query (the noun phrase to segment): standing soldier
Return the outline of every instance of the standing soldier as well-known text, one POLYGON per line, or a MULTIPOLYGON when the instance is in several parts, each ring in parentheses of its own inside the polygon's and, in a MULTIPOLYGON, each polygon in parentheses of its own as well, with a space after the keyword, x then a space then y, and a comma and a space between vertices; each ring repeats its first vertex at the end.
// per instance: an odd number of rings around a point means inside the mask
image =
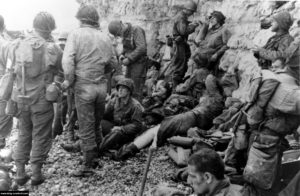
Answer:
MULTIPOLYGON (((65 93, 61 95, 61 96, 57 102, 55 112, 53 126, 53 131, 52 136, 54 139, 57 135, 61 135, 63 131, 63 125, 64 125, 66 121, 67 107, 68 107, 67 100, 67 96, 65 93)), ((67 32, 62 32, 59 36, 58 40, 58 44, 59 46, 62 50, 63 51, 64 49, 68 34, 67 32)), ((56 81, 60 83, 63 81, 56 81)), ((62 78, 61 78, 62 80, 64 79, 62 78)))
MULTIPOLYGON (((5 147, 6 144, 5 139, 9 134, 12 128, 13 123, 13 119, 10 115, 6 115, 5 111, 7 103, 8 102, 4 100, 0 100, 0 149, 5 147)), ((0 79, 1 79, 5 72, 6 68, 7 50, 5 50, 5 45, 7 45, 8 38, 6 34, 4 33, 5 29, 5 26, 4 19, 0 14, 0 50, 1 54, 0 61, 0 79)))
POLYGON ((75 103, 78 115, 79 129, 78 135, 81 143, 80 145, 84 158, 84 164, 79 170, 74 173, 74 176, 79 177, 84 177, 93 173, 91 169, 97 166, 95 159, 98 155, 97 148, 101 141, 100 122, 102 119, 105 108, 105 101, 107 90, 107 80, 105 76, 105 68, 108 66, 112 66, 116 62, 111 41, 112 40, 99 30, 99 16, 97 11, 93 6, 85 5, 80 7, 75 17, 80 21, 80 27, 69 34, 65 48, 63 58, 63 67, 65 76, 65 80, 63 84, 63 88, 68 88, 71 84, 74 88, 75 94, 75 103))
POLYGON ((52 15, 46 12, 40 12, 35 16, 33 23, 34 32, 30 34, 23 40, 19 40, 12 54, 12 62, 14 62, 16 75, 16 90, 13 91, 12 99, 17 102, 19 115, 18 115, 20 126, 17 145, 14 157, 17 169, 15 181, 20 185, 24 185, 29 178, 25 171, 25 164, 30 160, 32 169, 31 184, 36 185, 43 183, 45 179, 42 174, 42 167, 48 155, 51 145, 52 122, 54 114, 52 101, 58 98, 58 90, 53 85, 54 76, 58 74, 61 69, 61 62, 62 52, 58 45, 55 44, 51 32, 56 28, 54 19, 52 15))
POLYGON ((145 32, 142 28, 138 26, 134 26, 129 23, 122 23, 122 21, 117 20, 110 22, 108 28, 109 32, 113 35, 122 37, 123 49, 122 55, 119 58, 120 62, 127 67, 125 77, 127 78, 131 78, 134 82, 135 89, 133 95, 136 98, 140 101, 142 100, 142 94, 143 88, 145 81, 147 69, 147 64, 146 66, 147 58, 147 48, 145 32))
POLYGON ((187 44, 189 34, 190 34, 194 31, 197 26, 198 25, 193 23, 189 24, 188 17, 192 15, 193 15, 195 11, 196 13, 197 7, 196 3, 190 0, 184 5, 184 9, 177 15, 174 21, 172 33, 173 33, 173 49, 174 53, 171 60, 171 66, 173 70, 172 76, 173 90, 175 90, 177 85, 181 83, 187 69, 187 62, 191 55, 190 46, 189 48, 188 42, 187 44))

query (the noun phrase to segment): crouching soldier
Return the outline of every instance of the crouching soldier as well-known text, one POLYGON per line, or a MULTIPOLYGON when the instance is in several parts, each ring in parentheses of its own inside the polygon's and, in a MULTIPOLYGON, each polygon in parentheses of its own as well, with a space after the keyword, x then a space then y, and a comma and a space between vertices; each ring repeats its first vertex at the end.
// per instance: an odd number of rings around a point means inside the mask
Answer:
POLYGON ((25 165, 30 160, 32 168, 31 185, 38 185, 44 182, 44 178, 42 174, 42 167, 46 159, 51 146, 52 130, 52 123, 54 114, 52 101, 55 101, 55 97, 58 98, 58 91, 51 91, 56 88, 52 84, 55 75, 57 75, 61 69, 61 62, 62 52, 58 45, 54 43, 51 33, 55 28, 55 21, 51 14, 44 12, 40 12, 35 18, 33 22, 34 32, 30 34, 23 40, 16 44, 11 55, 12 60, 15 64, 16 80, 16 85, 17 89, 13 92, 12 99, 17 102, 18 106, 19 129, 18 140, 14 156, 15 164, 16 162, 17 172, 15 180, 19 185, 23 185, 29 180, 29 176, 25 172, 25 165))
POLYGON ((132 141, 137 135, 142 132, 143 128, 142 121, 142 113, 144 109, 140 103, 136 99, 132 98, 132 94, 134 90, 134 85, 132 79, 125 78, 118 82, 117 87, 117 95, 112 99, 108 103, 105 110, 104 119, 101 124, 103 133, 105 136, 99 147, 100 153, 104 153, 110 149, 117 149, 122 146, 122 145, 132 141))

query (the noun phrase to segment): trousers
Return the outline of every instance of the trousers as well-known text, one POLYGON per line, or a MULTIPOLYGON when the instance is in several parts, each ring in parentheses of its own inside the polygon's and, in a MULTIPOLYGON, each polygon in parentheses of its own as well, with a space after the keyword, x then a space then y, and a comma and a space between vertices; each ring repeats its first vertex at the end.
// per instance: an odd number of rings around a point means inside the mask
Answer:
POLYGON ((104 112, 105 108, 105 101, 107 90, 107 81, 101 81, 98 83, 84 83, 76 82, 74 87, 75 93, 75 103, 77 111, 77 115, 79 124, 79 128, 78 135, 80 139, 81 145, 81 149, 85 152, 90 151, 96 148, 100 143, 102 139, 102 136, 100 127, 100 123, 103 117, 104 112))
POLYGON ((37 103, 32 105, 28 105, 18 104, 19 116, 18 115, 19 123, 19 129, 17 145, 16 150, 14 154, 14 159, 16 163, 25 164, 30 160, 31 164, 43 164, 46 159, 52 143, 52 125, 54 114, 53 108, 53 104, 47 101, 43 98, 40 98, 37 103))

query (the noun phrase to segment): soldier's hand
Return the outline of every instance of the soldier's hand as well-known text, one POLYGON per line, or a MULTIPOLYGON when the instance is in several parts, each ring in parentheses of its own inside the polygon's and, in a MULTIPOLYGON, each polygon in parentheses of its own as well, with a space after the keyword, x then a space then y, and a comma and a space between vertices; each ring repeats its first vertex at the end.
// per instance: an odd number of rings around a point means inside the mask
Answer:
POLYGON ((210 60, 213 62, 215 62, 217 59, 218 58, 216 54, 215 54, 211 56, 210 60))
POLYGON ((70 84, 71 83, 67 80, 64 80, 64 81, 61 85, 62 90, 65 90, 69 88, 70 84))
POLYGON ((113 132, 121 131, 123 129, 119 126, 115 126, 110 130, 113 132))
POLYGON ((124 66, 128 66, 130 64, 130 60, 127 58, 125 58, 122 62, 124 66))
POLYGON ((122 62, 125 58, 125 56, 124 55, 120 55, 119 58, 119 62, 122 62))

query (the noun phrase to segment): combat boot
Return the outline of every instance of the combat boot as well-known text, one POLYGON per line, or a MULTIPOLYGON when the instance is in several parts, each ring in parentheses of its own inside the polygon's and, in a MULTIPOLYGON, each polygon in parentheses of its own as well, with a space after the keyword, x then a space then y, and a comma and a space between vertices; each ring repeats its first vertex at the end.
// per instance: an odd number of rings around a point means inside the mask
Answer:
POLYGON ((100 166, 98 162, 94 159, 98 157, 98 152, 95 150, 91 150, 89 151, 83 152, 84 160, 83 165, 76 171, 71 174, 75 177, 88 177, 94 174, 93 168, 94 169, 100 166))
POLYGON ((133 143, 129 143, 131 144, 125 145, 121 148, 117 152, 113 154, 112 159, 117 161, 124 160, 129 159, 127 158, 133 157, 137 152, 138 154, 139 150, 135 144, 133 143))
POLYGON ((41 184, 45 181, 45 179, 42 173, 42 164, 40 163, 36 164, 32 164, 32 171, 33 173, 31 179, 31 185, 33 186, 37 186, 41 184))
POLYGON ((15 182, 20 186, 22 186, 27 183, 27 181, 31 178, 26 174, 25 169, 25 164, 16 163, 17 170, 16 173, 15 182))
POLYGON ((79 152, 81 152, 80 143, 78 142, 74 142, 76 143, 67 144, 63 144, 65 143, 60 144, 63 149, 68 152, 74 153, 79 152))

